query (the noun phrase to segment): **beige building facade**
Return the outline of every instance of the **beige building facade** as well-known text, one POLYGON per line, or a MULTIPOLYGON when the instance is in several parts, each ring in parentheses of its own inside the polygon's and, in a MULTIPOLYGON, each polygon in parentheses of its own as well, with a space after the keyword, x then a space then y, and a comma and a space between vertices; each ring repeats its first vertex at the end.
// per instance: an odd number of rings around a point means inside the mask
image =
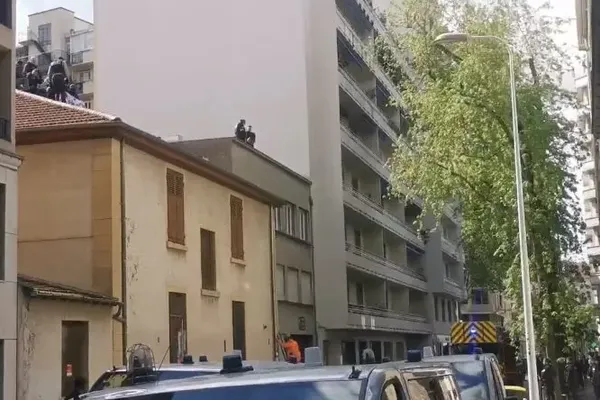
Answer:
POLYGON ((0 0, 0 223, 2 227, 0 235, 0 397, 4 400, 12 400, 16 398, 17 350, 17 261, 16 257, 17 235, 17 170, 22 160, 15 154, 14 135, 14 114, 15 56, 16 0, 0 0))
POLYGON ((123 363, 124 349, 136 343, 145 343, 153 348, 156 358, 176 362, 185 354, 216 359, 237 348, 249 359, 272 359, 275 351, 275 316, 272 281, 274 260, 271 206, 280 201, 261 189, 198 158, 178 151, 162 140, 124 124, 117 118, 82 108, 77 108, 17 91, 17 151, 25 160, 20 176, 20 217, 23 228, 19 240, 21 297, 20 318, 20 398, 59 397, 72 388, 73 377, 82 376, 92 383, 103 370, 123 363))

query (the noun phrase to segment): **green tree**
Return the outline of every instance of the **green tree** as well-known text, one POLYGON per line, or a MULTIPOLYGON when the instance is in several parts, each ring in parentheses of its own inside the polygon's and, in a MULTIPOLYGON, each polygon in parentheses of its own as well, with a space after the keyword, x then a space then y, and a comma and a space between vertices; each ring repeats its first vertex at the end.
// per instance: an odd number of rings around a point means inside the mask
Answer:
POLYGON ((405 137, 400 139, 390 163, 394 188, 409 187, 408 196, 418 196, 424 200, 425 212, 440 216, 448 199, 457 199, 462 217, 462 240, 472 285, 505 291, 513 305, 512 332, 522 334, 521 288, 512 137, 510 117, 509 77, 506 48, 497 42, 474 42, 444 46, 434 44, 434 37, 452 29, 477 35, 492 35, 508 41, 514 47, 518 96, 519 126, 522 138, 522 158, 536 333, 540 347, 545 348, 554 360, 562 350, 576 347, 593 322, 592 309, 585 305, 585 288, 586 267, 565 260, 567 255, 582 252, 578 238, 584 230, 575 194, 576 177, 568 170, 583 154, 583 138, 572 121, 565 117, 565 110, 577 110, 577 104, 573 95, 562 90, 558 79, 568 67, 568 56, 551 38, 562 26, 562 20, 541 17, 522 0, 512 1, 512 7, 504 0, 403 0, 393 4, 386 18, 390 33, 375 40, 375 55, 398 86, 401 98, 396 100, 408 113, 410 127, 405 137))

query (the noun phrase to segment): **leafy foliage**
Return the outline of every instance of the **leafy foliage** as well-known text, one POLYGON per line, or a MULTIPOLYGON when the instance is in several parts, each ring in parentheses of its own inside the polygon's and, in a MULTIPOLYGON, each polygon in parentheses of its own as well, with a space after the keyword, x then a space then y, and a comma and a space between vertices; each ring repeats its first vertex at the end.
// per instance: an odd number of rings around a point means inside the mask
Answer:
POLYGON ((592 323, 592 311, 585 303, 587 268, 564 260, 567 255, 582 252, 578 238, 584 230, 575 193, 576 178, 569 170, 583 153, 583 138, 572 121, 565 117, 565 110, 576 110, 578 106, 572 94, 561 90, 559 78, 565 70, 566 53, 552 40, 552 34, 561 28, 563 21, 541 17, 522 0, 511 8, 506 0, 405 0, 393 5, 387 17, 390 36, 378 38, 375 45, 377 58, 395 82, 402 97, 395 100, 410 113, 410 128, 405 138, 399 141, 391 163, 394 188, 408 187, 410 196, 418 196, 425 201, 425 212, 440 216, 448 199, 457 199, 462 216, 462 238, 472 285, 506 291, 514 307, 511 328, 517 334, 521 333, 521 288, 513 154, 506 41, 511 43, 515 57, 519 120, 522 148, 523 179, 525 183, 526 210, 536 333, 542 345, 547 345, 558 335, 565 339, 557 344, 559 351, 576 345, 592 323), (450 29, 476 35, 494 36, 498 39, 443 46, 433 43, 436 36, 450 29))

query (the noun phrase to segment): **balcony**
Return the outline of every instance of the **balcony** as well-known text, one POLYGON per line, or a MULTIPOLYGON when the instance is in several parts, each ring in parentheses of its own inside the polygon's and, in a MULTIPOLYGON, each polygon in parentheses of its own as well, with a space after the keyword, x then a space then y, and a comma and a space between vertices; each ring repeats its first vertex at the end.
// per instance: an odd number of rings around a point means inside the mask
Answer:
POLYGON ((596 243, 590 243, 588 244, 587 245, 587 250, 586 252, 588 256, 595 257, 600 256, 600 244, 596 243))
POLYGON ((460 248, 458 244, 443 236, 442 237, 442 250, 447 254, 456 260, 460 262, 464 262, 464 255, 460 248))
POLYGON ((596 227, 600 225, 600 222, 598 216, 596 215, 594 216, 591 212, 589 216, 590 217, 586 216, 585 221, 586 227, 591 228, 596 227))
POLYGON ((466 298, 466 292, 463 286, 457 282, 453 280, 446 277, 444 279, 444 283, 443 288, 444 292, 455 298, 464 299, 466 298))
POLYGON ((427 318, 423 316, 407 313, 398 313, 386 309, 356 305, 348 305, 348 325, 350 328, 367 330, 377 330, 421 334, 428 334, 432 332, 432 326, 427 322, 427 318))
POLYGON ((592 199, 596 197, 596 190, 593 184, 589 186, 584 186, 583 191, 583 196, 582 196, 584 200, 588 199, 592 199))
POLYGON ((594 169, 594 160, 590 158, 586 159, 582 164, 582 171, 593 171, 594 169))
POLYGON ((89 64, 93 62, 93 52, 92 48, 87 50, 71 53, 70 58, 70 62, 74 69, 80 66, 84 66, 89 64))
POLYGON ((377 79, 382 82, 393 98, 399 98, 400 96, 390 78, 386 74, 378 63, 373 61, 374 57, 369 53, 373 51, 369 47, 369 43, 365 43, 354 30, 349 22, 345 18, 338 10, 337 28, 369 67, 377 79))
POLYGON ((80 82, 74 82, 78 90, 78 93, 83 94, 88 94, 93 93, 93 81, 89 80, 88 81, 80 82))
POLYGON ((408 266, 402 266, 397 264, 378 255, 372 253, 346 242, 346 261, 349 267, 377 276, 383 279, 397 283, 407 287, 422 291, 427 291, 427 284, 422 268, 412 268, 408 266))
POLYGON ((347 127, 343 124, 341 124, 342 140, 342 144, 364 163, 367 165, 381 177, 389 182, 390 178, 390 171, 385 164, 385 160, 380 156, 378 155, 370 148, 355 134, 347 127))
POLYGON ((376 123, 383 132, 395 142, 398 136, 396 132, 392 127, 387 117, 367 94, 358 86, 353 78, 346 72, 340 68, 339 70, 339 79, 340 86, 366 114, 368 116, 376 123))
POLYGON ((417 234, 416 229, 407 225, 402 221, 394 216, 383 208, 382 206, 366 196, 354 190, 351 187, 344 185, 344 203, 353 210, 376 223, 402 239, 420 249, 424 249, 424 244, 417 234))

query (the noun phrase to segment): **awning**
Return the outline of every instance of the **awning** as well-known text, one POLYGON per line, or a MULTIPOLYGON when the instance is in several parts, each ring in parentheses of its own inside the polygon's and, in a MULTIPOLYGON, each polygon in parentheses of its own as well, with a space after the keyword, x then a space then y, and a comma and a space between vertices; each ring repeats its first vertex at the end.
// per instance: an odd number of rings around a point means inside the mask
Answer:
POLYGON ((117 298, 98 293, 56 283, 19 274, 18 279, 18 283, 29 297, 53 300, 71 301, 111 306, 118 306, 122 304, 117 298))

